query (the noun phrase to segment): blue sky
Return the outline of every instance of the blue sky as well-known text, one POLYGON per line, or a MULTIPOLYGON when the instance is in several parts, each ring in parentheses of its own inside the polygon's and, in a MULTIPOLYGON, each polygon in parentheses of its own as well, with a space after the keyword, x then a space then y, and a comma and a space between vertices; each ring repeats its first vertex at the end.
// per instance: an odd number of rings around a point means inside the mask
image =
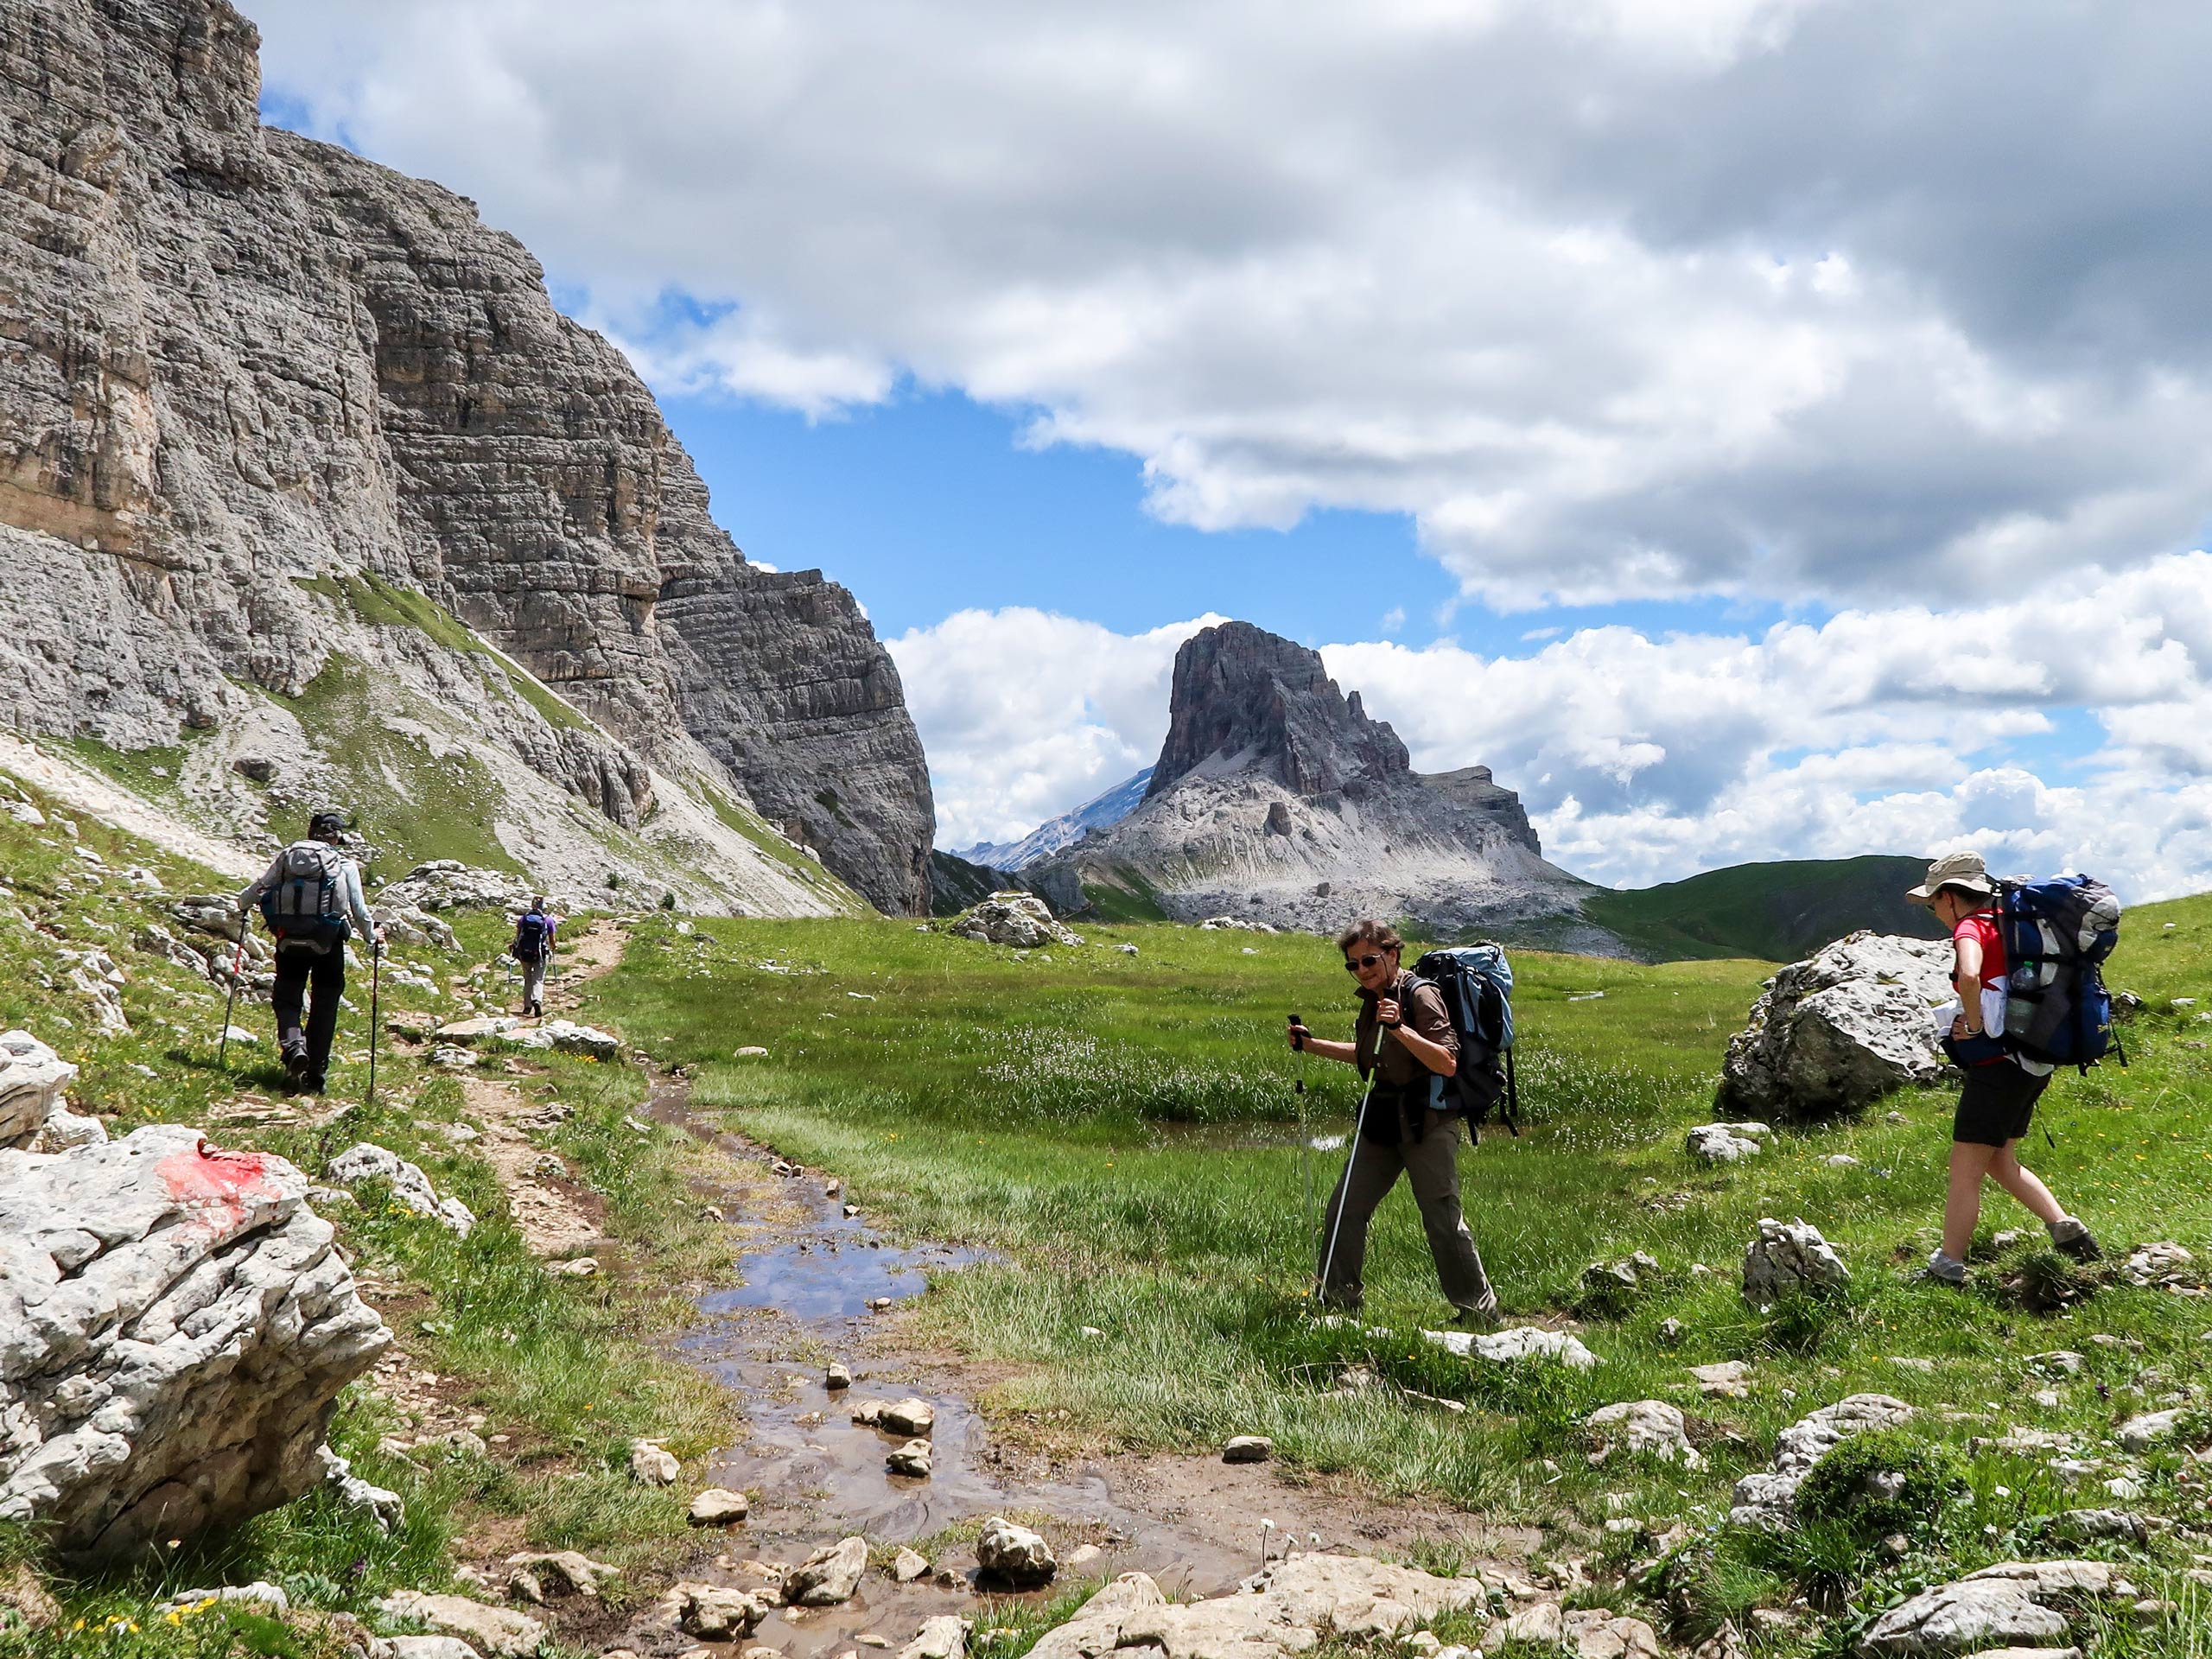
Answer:
POLYGON ((540 256, 562 307, 617 340, 655 389, 741 546, 779 568, 818 567, 854 589, 893 652, 931 764, 942 845, 1011 837, 1149 763, 1161 736, 1173 649, 1207 617, 1238 616, 1313 645, 1432 770, 1482 761, 1522 794, 1554 857, 1593 880, 1641 884, 1742 860, 1981 847, 2008 868, 2095 868, 2137 897, 2212 886, 2212 563, 2195 553, 2212 507, 2212 359, 2201 329, 2212 177, 2170 166, 2212 142, 2212 107, 2173 67, 2212 50, 2212 13, 2160 1, 2121 11, 1889 0, 1505 0, 1357 9, 1138 0, 1085 20, 999 0, 909 10, 752 0, 258 0, 269 117, 462 192, 540 256))

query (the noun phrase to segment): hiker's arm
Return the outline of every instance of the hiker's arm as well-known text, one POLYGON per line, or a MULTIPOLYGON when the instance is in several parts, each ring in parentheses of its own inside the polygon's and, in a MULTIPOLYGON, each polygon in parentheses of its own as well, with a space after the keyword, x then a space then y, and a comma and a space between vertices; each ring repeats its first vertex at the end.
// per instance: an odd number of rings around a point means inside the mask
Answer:
POLYGON ((1354 1043, 1333 1041, 1316 1037, 1303 1025, 1289 1027, 1291 1047, 1323 1058, 1357 1065, 1357 1051, 1354 1043))
POLYGON ((1447 1077, 1456 1073, 1457 1046, 1449 1019, 1434 991, 1423 988, 1402 1006, 1387 998, 1379 1005, 1378 1013, 1386 1016, 1395 1014, 1398 1023, 1386 1027, 1393 1031, 1398 1042, 1432 1073, 1447 1077))
POLYGON ((251 911, 263 895, 279 878, 282 858, 280 855, 262 874, 236 894, 236 907, 242 913, 251 911))
POLYGON ((384 931, 377 924, 366 904, 358 868, 348 860, 342 884, 343 900, 353 920, 363 936, 380 944, 384 942, 384 931))
POLYGON ((1967 1035, 1982 1035, 1980 1026, 1981 983, 1980 972, 1983 963, 1983 949, 1978 938, 1961 937, 1955 941, 1955 967, 1954 980, 1962 1008, 1959 1021, 1967 1035))

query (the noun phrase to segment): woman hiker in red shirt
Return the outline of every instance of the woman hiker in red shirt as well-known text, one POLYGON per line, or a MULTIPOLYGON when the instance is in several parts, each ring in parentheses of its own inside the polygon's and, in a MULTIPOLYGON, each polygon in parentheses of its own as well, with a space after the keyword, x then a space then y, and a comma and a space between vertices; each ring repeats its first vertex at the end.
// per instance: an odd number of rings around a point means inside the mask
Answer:
POLYGON ((2008 967, 1994 909, 1997 890, 1980 855, 1963 851, 1933 861, 1923 883, 1905 893, 1910 902, 1928 905, 1951 933, 1955 957, 1952 979, 1962 1010, 1951 1027, 1949 1052, 1966 1076, 1955 1116, 1942 1246, 1929 1258, 1929 1276, 1957 1287, 1967 1281, 1965 1262, 1979 1218, 1982 1181, 1991 1179, 2046 1224, 2055 1248, 2080 1261, 2094 1261, 2102 1254, 2085 1224, 2066 1213, 2041 1179, 2020 1163, 2016 1152, 2053 1068, 2028 1060, 2002 1045, 2008 967))

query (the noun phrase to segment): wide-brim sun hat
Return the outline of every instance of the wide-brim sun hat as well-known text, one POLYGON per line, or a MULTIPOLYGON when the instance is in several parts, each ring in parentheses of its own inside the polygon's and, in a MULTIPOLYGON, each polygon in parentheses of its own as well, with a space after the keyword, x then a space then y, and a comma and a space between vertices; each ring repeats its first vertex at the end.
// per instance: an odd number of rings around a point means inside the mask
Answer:
POLYGON ((1947 855, 1930 862, 1923 883, 1907 891, 1904 896, 1909 902, 1923 905, 1931 903, 1937 892, 1947 887, 1963 889, 1984 896, 1994 896, 1999 889, 1988 874, 1984 859, 1977 853, 1967 851, 1947 855))

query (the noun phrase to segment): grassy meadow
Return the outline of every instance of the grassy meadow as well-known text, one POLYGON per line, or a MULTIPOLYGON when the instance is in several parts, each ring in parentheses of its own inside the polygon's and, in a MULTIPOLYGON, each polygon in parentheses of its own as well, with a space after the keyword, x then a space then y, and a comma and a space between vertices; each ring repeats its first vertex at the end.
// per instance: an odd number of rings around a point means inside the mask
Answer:
MULTIPOLYGON (((658 920, 642 926, 596 1011, 662 1059, 695 1067, 695 1103, 787 1154, 836 1170, 871 1212, 915 1235, 993 1246, 1002 1259, 944 1280, 921 1306, 922 1333, 1010 1376, 988 1401, 1004 1421, 1097 1447, 1204 1451, 1237 1432, 1271 1434, 1285 1463, 1547 1526, 1557 1551, 1639 1561, 1676 1521, 1700 1532, 1647 1592, 1688 1633, 1807 1597, 1791 1630, 1762 1634, 1768 1652, 1836 1652, 1855 1621, 1921 1581, 2034 1549, 2038 1516, 2110 1499, 2101 1482, 2126 1468, 2144 1490, 2135 1506, 2202 1525, 2202 1479, 2176 1453, 2118 1458, 2113 1425, 2177 1391, 2198 1399, 2211 1307, 2196 1300, 2069 1276, 2021 1211, 1993 1192, 1964 1295, 1916 1278, 1940 1223, 1952 1094, 1907 1091, 1853 1122, 1792 1131, 1758 1161, 1712 1170, 1684 1154, 1683 1130, 1708 1118, 1719 1059, 1770 967, 1738 960, 1642 966, 1529 952, 1516 956, 1524 1135, 1491 1134, 1461 1157, 1466 1213, 1510 1315, 1548 1323, 1572 1315, 1602 1363, 1588 1373, 1470 1365, 1409 1336, 1446 1318, 1410 1200, 1395 1193, 1378 1217, 1367 1268, 1369 1334, 1310 1319, 1306 1180, 1326 1187, 1344 1154, 1300 1155, 1301 1134, 1343 1134, 1357 1096, 1350 1068, 1311 1062, 1303 1125, 1283 1016, 1296 1010, 1325 1035, 1349 1030, 1350 988, 1325 940, 1144 925, 1090 929, 1088 946, 1020 954, 889 922, 700 921, 691 938, 658 920), (1734 1478, 1768 1462, 1776 1432, 1814 1408, 1858 1390, 1890 1393, 1922 1408, 1910 1435, 1956 1473, 1955 1492, 1894 1560, 1840 1522, 1764 1541, 1717 1526, 1734 1478), (1753 1310, 1737 1291, 1741 1251, 1761 1215, 1814 1221, 1840 1249, 1854 1275, 1847 1297, 1753 1310), (1688 1411, 1706 1468, 1590 1462, 1576 1421, 1599 1404, 1649 1396, 1688 1411), (2107 1465, 2083 1487, 2062 1487, 2039 1455, 1971 1447, 2017 1425, 2072 1433, 2107 1465), (1610 1303, 1585 1294, 1584 1268, 1640 1249, 1661 1262, 1659 1287, 1610 1303), (1730 1358, 1752 1366, 1748 1398, 1701 1399, 1684 1368, 1730 1358), (1352 1365, 1414 1392, 1465 1402, 1455 1414, 1389 1388, 1338 1390, 1352 1365), (2051 1381, 2024 1362, 2062 1347, 2088 1355, 2080 1376, 2051 1381)), ((2212 899, 2135 911, 2111 978, 2147 1001, 2127 1031, 2132 1065, 2058 1078, 2024 1154, 2115 1254, 2154 1238, 2212 1248, 2211 1027, 2171 1001, 2212 988, 2212 899)), ((2202 1653, 2205 1592, 2174 1574, 2168 1592, 2190 1618, 2113 1630, 2104 1653, 2202 1653)))

